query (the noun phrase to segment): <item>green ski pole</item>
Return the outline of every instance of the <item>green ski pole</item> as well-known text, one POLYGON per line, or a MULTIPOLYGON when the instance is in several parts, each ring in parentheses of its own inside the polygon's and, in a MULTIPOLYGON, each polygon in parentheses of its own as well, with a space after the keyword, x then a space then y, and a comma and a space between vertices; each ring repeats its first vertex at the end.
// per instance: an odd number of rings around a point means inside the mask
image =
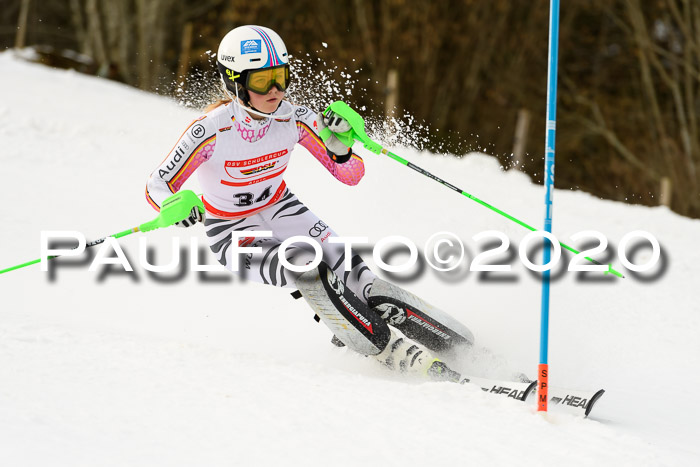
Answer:
MULTIPOLYGON (((193 192, 189 190, 183 190, 167 198, 164 202, 158 216, 153 220, 143 223, 138 226, 108 236, 110 237, 121 238, 136 232, 146 232, 160 228, 167 227, 187 218, 194 207, 198 208, 200 212, 204 213, 204 207, 200 198, 193 192)), ((1 274, 42 262, 42 257, 28 262, 4 269, 0 270, 1 274)), ((103 243, 107 237, 105 237, 86 243, 86 248, 94 246, 103 243)), ((45 259, 50 260, 61 256, 50 256, 45 259)))
MULTIPOLYGON (((366 149, 376 154, 383 154, 427 177, 451 189, 514 222, 531 231, 539 230, 465 191, 447 182, 386 149, 376 142, 369 138, 365 131, 365 123, 363 119, 357 112, 342 101, 336 101, 329 105, 325 112, 331 111, 342 117, 349 122, 351 129, 346 132, 334 134, 345 146, 352 147, 356 140, 362 143, 366 149)), ((319 134, 324 142, 333 134, 328 128, 324 128, 319 134)), ((624 276, 609 264, 605 274, 613 274, 624 279, 624 276)), ((581 254, 575 249, 559 241, 561 247, 575 254, 581 254)), ((590 262, 597 265, 602 264, 591 258, 585 257, 590 262)))

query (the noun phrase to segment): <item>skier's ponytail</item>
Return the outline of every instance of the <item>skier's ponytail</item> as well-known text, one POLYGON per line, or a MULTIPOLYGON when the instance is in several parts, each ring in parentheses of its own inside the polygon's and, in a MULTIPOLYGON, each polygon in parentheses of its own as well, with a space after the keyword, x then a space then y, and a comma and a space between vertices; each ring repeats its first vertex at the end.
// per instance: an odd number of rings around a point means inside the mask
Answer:
POLYGON ((222 105, 230 104, 228 103, 232 102, 232 99, 226 98, 225 98, 220 98, 219 100, 208 105, 207 106, 204 110, 205 113, 208 113, 222 105))

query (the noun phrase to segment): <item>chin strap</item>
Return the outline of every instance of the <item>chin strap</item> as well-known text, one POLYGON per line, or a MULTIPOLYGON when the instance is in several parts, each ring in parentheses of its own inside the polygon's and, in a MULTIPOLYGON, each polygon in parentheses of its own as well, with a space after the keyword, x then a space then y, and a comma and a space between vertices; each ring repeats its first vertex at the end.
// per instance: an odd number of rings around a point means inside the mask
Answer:
POLYGON ((263 117, 268 118, 272 118, 283 119, 291 117, 294 111, 293 106, 288 113, 278 115, 274 113, 279 109, 282 104, 282 100, 274 112, 270 113, 265 113, 260 111, 256 109, 252 105, 246 105, 246 103, 241 104, 243 101, 239 98, 238 93, 238 86, 236 86, 236 92, 234 96, 227 87, 225 83, 222 78, 222 83, 223 89, 227 96, 231 98, 235 105, 237 105, 247 112, 263 117))

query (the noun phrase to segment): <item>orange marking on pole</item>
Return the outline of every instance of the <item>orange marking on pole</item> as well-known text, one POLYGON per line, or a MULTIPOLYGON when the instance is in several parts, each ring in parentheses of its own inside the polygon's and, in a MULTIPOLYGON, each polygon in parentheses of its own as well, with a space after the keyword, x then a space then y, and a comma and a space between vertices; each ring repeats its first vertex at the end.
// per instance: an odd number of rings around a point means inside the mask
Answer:
POLYGON ((548 391, 548 364, 538 364, 538 411, 547 411, 548 391))

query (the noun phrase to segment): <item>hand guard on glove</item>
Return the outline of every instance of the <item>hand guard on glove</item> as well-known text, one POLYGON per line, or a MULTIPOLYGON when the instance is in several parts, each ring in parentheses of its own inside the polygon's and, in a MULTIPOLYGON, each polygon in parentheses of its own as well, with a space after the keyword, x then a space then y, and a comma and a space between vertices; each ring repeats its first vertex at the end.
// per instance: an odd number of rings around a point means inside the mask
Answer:
POLYGON ((198 222, 204 222, 205 218, 204 213, 200 212, 196 206, 192 208, 189 216, 181 221, 175 223, 174 225, 178 227, 184 228, 193 226, 198 222))
POLYGON ((320 132, 327 127, 333 134, 324 142, 329 156, 332 160, 338 163, 343 163, 350 159, 353 150, 341 142, 335 135, 335 133, 343 133, 351 129, 349 122, 335 113, 329 111, 325 114, 319 112, 317 116, 317 121, 320 132))
POLYGON ((328 129, 334 133, 344 133, 350 130, 351 126, 349 122, 342 117, 333 112, 328 109, 327 113, 323 114, 323 120, 328 129))

